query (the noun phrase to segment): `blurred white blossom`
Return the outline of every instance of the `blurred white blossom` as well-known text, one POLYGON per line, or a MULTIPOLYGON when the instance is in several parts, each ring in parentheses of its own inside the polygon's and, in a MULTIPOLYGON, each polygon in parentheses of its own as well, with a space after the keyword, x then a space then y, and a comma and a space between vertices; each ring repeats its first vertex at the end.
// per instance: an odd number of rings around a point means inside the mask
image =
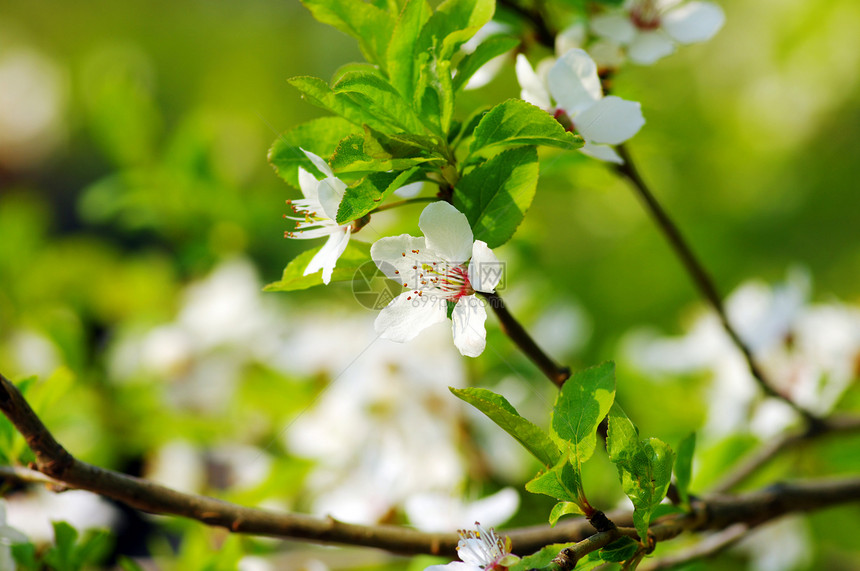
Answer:
POLYGON ((101 496, 83 490, 70 490, 60 493, 49 491, 43 487, 35 487, 26 492, 7 496, 7 524, 21 531, 35 543, 47 543, 54 540, 53 521, 65 521, 81 532, 94 528, 114 528, 120 517, 119 511, 101 496))
MULTIPOLYGON (((760 282, 749 282, 741 286, 726 299, 729 320, 752 351, 757 362, 776 389, 801 406, 817 414, 827 414, 851 383, 857 379, 860 360, 860 308, 835 301, 820 303, 809 303, 810 279, 804 271, 792 271, 786 282, 773 287, 760 282)), ((625 345, 627 355, 638 368, 655 375, 708 372, 713 379, 707 401, 709 410, 704 432, 717 436, 749 428, 761 437, 769 437, 797 420, 796 413, 780 400, 762 398, 743 357, 725 332, 716 315, 709 312, 701 315, 693 324, 686 335, 678 338, 663 337, 654 332, 638 331, 629 335, 625 345)))

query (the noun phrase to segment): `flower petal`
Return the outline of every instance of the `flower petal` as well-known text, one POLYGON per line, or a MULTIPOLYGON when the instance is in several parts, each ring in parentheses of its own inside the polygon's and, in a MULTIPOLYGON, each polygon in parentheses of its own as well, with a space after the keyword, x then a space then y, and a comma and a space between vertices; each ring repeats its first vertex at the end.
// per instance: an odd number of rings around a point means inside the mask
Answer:
POLYGON ((452 315, 454 344, 463 356, 476 357, 482 353, 486 345, 486 336, 485 323, 487 316, 483 301, 475 295, 461 297, 455 306, 452 315))
POLYGON ((671 39, 660 31, 652 31, 639 33, 633 41, 628 47, 628 55, 631 61, 638 64, 645 65, 649 65, 674 52, 675 46, 671 39))
POLYGON ((326 161, 317 155, 313 153, 302 148, 300 148, 307 157, 314 165, 326 178, 330 177, 334 177, 334 174, 326 161))
POLYGON ((471 259, 469 263, 468 270, 469 282, 474 290, 488 293, 492 293, 501 280, 504 269, 504 264, 498 260, 498 259, 484 241, 476 240, 473 245, 471 259))
POLYGON ((589 142, 608 144, 619 144, 634 136, 645 123, 639 103, 622 99, 615 96, 608 96, 574 117, 574 124, 577 131, 589 142))
POLYGON ((626 14, 609 14, 611 15, 596 16, 591 21, 591 27, 595 34, 621 44, 630 44, 637 34, 637 30, 629 16, 626 14))
POLYGON ((309 172, 301 167, 298 167, 298 180, 304 198, 317 204, 319 200, 318 193, 319 181, 309 172))
POLYGON ((531 66, 524 54, 518 54, 515 67, 516 75, 521 88, 520 98, 545 110, 550 110, 552 107, 548 90, 545 84, 531 66))
POLYGON ((681 44, 689 44, 709 40, 721 29, 725 22, 725 14, 720 6, 709 2, 689 2, 670 11, 662 18, 662 27, 669 36, 681 44))
POLYGON ((428 567, 423 571, 482 571, 481 567, 477 565, 469 564, 457 561, 442 565, 433 565, 428 567))
POLYGON ((399 236, 382 238, 371 246, 371 257, 379 269, 389 278, 397 281, 410 289, 418 289, 421 274, 420 269, 423 263, 428 261, 424 237, 415 237, 405 234, 399 236))
POLYGON ((412 198, 416 196, 420 193, 424 186, 424 181, 419 181, 413 183, 407 184, 395 190, 393 194, 405 199, 412 198))
POLYGON ((580 49, 572 49, 565 53, 556 63, 549 72, 548 79, 549 89, 557 104, 561 108, 571 116, 591 106, 602 98, 602 90, 595 63, 585 51, 580 49))
POLYGON ((347 246, 350 238, 351 230, 350 226, 342 226, 334 229, 327 241, 317 254, 310 261, 303 275, 308 275, 323 269, 322 280, 326 285, 330 283, 332 273, 337 261, 347 246))
POLYGON ((334 221, 337 217, 337 213, 347 185, 342 181, 336 177, 329 177, 319 182, 318 191, 319 202, 326 217, 334 221))
POLYGON ((555 42, 555 50, 556 54, 561 55, 572 49, 581 48, 585 43, 587 36, 587 29, 583 23, 578 22, 561 31, 556 37, 555 42))
POLYGON ((474 237, 466 216, 452 205, 443 201, 438 201, 430 204, 423 210, 419 218, 419 225, 425 237, 429 256, 422 261, 429 262, 435 260, 434 252, 444 261, 462 263, 470 259, 474 237))
POLYGON ((618 164, 623 164, 623 160, 613 148, 607 145, 595 144, 587 141, 584 146, 579 149, 585 155, 601 160, 618 164))
POLYGON ((426 328, 436 323, 446 320, 447 306, 446 300, 442 296, 428 295, 419 296, 412 291, 406 291, 397 297, 381 310, 374 323, 375 330, 384 339, 388 339, 398 342, 406 342, 413 339, 426 328))

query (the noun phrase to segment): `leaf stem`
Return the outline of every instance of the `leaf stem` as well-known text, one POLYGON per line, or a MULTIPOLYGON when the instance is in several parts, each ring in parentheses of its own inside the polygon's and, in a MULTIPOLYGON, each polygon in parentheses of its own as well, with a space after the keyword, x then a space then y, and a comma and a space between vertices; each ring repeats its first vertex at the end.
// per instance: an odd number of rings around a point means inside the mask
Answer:
POLYGON ((616 172, 628 180, 679 259, 699 292, 717 314, 724 329, 734 343, 741 352, 753 377, 762 390, 769 396, 782 400, 802 415, 811 427, 820 424, 820 419, 800 406, 774 387, 757 364, 750 349, 730 322, 721 298, 713 281, 702 264, 696 256, 676 225, 657 200, 638 171, 626 146, 622 144, 616 148, 624 163, 615 167, 616 172))

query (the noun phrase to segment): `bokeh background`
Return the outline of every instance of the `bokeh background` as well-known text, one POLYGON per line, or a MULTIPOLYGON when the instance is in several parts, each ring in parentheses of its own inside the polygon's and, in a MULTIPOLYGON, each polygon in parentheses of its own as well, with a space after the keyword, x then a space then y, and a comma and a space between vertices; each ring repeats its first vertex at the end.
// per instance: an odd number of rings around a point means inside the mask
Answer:
MULTIPOLYGON (((0 6, 0 367, 4 375, 25 384, 27 396, 62 443, 83 460, 246 504, 334 515, 353 521, 410 523, 424 529, 454 529, 477 519, 500 526, 541 522, 551 504, 521 488, 537 467, 503 434, 448 393, 446 386, 485 386, 503 393, 528 417, 545 424, 554 390, 488 319, 488 350, 477 361, 459 357, 444 326, 405 346, 374 340, 373 312, 355 303, 349 283, 287 294, 261 292, 308 243, 283 239, 285 200, 299 196, 268 167, 265 152, 279 133, 321 114, 284 81, 297 74, 328 78, 344 63, 361 60, 354 40, 314 21, 297 0, 4 2, 0 6)), ((860 393, 853 384, 860 371, 860 35, 860 6, 852 0, 826 2, 722 0, 728 23, 714 40, 687 48, 651 67, 628 67, 615 79, 615 93, 641 102, 648 123, 628 146, 643 173, 711 271, 737 323, 768 367, 814 409, 858 410, 860 393)), ((702 491, 741 453, 795 422, 785 410, 759 398, 668 247, 626 184, 604 166, 575 154, 545 153, 538 196, 514 240, 496 252, 507 264, 505 300, 552 355, 576 368, 614 358, 619 366, 619 400, 643 431, 673 444, 693 430, 701 433, 696 482, 702 491)), ((5 486, 9 524, 25 532, 42 551, 53 540, 49 519, 113 530, 96 568, 115 568, 126 556, 145 569, 366 569, 423 569, 430 559, 396 559, 381 553, 230 536, 183 520, 146 517, 82 492, 51 493, 9 482, 5 486)), ((747 543, 699 569, 856 569, 860 516, 853 506, 764 528, 747 543)), ((845 438, 785 456, 750 486, 784 478, 858 473, 860 440, 845 438)), ((519 95, 511 61, 494 81, 461 97, 460 114, 519 95)), ((586 471, 593 504, 609 509, 621 501, 609 461, 597 458, 586 471)), ((374 226, 381 233, 415 232, 420 206, 377 215, 374 226)), ((27 459, 22 441, 2 426, 4 462, 27 459)))

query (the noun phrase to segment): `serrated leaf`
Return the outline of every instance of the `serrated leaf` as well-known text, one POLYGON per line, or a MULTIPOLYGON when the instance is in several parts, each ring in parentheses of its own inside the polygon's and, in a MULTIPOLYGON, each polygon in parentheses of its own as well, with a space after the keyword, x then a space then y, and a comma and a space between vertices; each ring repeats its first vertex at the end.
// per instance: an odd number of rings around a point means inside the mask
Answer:
POLYGON ((615 385, 614 362, 609 362, 579 371, 564 383, 556 402, 552 417, 552 428, 559 437, 571 443, 572 450, 581 464, 587 461, 592 455, 596 446, 596 433, 599 424, 608 413, 613 403, 615 394, 615 385))
POLYGON ((440 4, 423 29, 419 38, 419 51, 423 51, 432 46, 441 60, 449 60, 460 46, 469 39, 483 26, 491 20, 495 9, 495 0, 447 0, 440 4))
POLYGON ((674 469, 676 481, 676 487, 683 504, 689 507, 689 489, 692 476, 692 464, 696 441, 696 433, 691 433, 680 442, 677 448, 677 455, 674 469))
POLYGON ((405 132, 419 134, 424 131, 424 126, 413 111, 411 105, 404 100, 401 95, 386 79, 374 74, 363 72, 350 72, 343 75, 332 88, 335 93, 342 94, 347 94, 367 112, 384 120, 390 125, 396 127, 405 132))
POLYGON ((621 562, 625 561, 634 555, 640 549, 640 544, 629 537, 623 537, 605 546, 598 552, 603 561, 610 562, 621 562))
POLYGON ((454 205, 467 216, 476 240, 483 240, 491 248, 496 248, 511 238, 532 202, 536 190, 539 171, 537 152, 533 147, 523 147, 504 152, 488 160, 463 176, 457 184, 454 193, 454 205))
POLYGON ((509 36, 498 35, 488 38, 480 43, 476 49, 471 54, 467 54, 458 64, 456 68, 456 73, 453 82, 453 88, 455 92, 463 88, 479 69, 491 60, 517 47, 520 43, 519 39, 509 36))
POLYGON ((425 0, 409 0, 405 5, 398 18, 393 30, 387 53, 389 75, 391 83, 403 96, 406 101, 413 101, 414 87, 417 78, 416 65, 416 40, 419 36, 422 29, 432 14, 432 10, 425 0))
POLYGON ((584 495, 580 472, 571 464, 569 456, 563 456, 555 466, 540 473, 525 485, 526 490, 532 493, 547 495, 561 501, 579 503, 584 495))
POLYGON ((565 515, 584 515, 583 509, 577 504, 573 502, 558 502, 552 509, 549 518, 549 522, 551 526, 554 526, 561 517, 565 515))
POLYGON ((358 40, 362 52, 369 61, 377 64, 385 70, 386 50, 394 25, 394 16, 372 4, 361 1, 321 0, 302 0, 303 4, 307 7, 318 21, 332 26, 350 35, 358 40))
POLYGON ((340 117, 321 117, 299 125, 279 136, 274 142, 268 152, 268 160, 280 178, 294 187, 299 188, 297 171, 299 166, 318 176, 323 176, 316 169, 301 149, 307 150, 322 157, 329 157, 340 144, 341 140, 361 132, 360 128, 340 117))
POLYGON ((485 389, 477 388, 456 389, 449 388, 454 395, 477 408, 518 441, 536 458, 548 468, 556 465, 560 459, 561 453, 548 434, 526 419, 519 415, 515 408, 502 396, 485 389))
POLYGON ((342 200, 339 206, 336 220, 338 224, 345 224, 361 217, 368 213, 378 206, 397 189, 407 184, 410 178, 416 173, 417 168, 401 172, 381 172, 371 173, 346 189, 342 200))
POLYGON ((449 131, 453 110, 454 96, 451 75, 451 62, 446 59, 441 59, 434 49, 417 54, 418 72, 414 98, 419 115, 425 124, 438 135, 444 135, 449 131))
POLYGON ((292 77, 287 82, 300 91, 305 99, 312 104, 335 114, 358 126, 369 125, 374 128, 386 131, 390 126, 385 120, 376 116, 363 107, 361 103, 355 100, 347 93, 335 93, 323 79, 309 76, 292 77))
MULTIPOLYGON (((264 291, 292 291, 306 289, 318 285, 324 285, 322 279, 322 270, 307 276, 303 275, 310 261, 323 246, 306 251, 294 258, 285 268, 281 280, 269 284, 264 287, 264 291)), ((370 244, 359 242, 352 240, 338 260, 331 277, 331 282, 342 281, 351 281, 355 275, 356 271, 364 264, 371 262, 370 251, 370 244)))
POLYGON ((381 172, 406 170, 417 165, 446 162, 443 158, 436 156, 428 156, 423 147, 416 144, 413 139, 402 136, 386 136, 367 128, 365 135, 355 134, 341 140, 331 157, 330 165, 335 174, 381 172))
POLYGON ((496 153, 499 149, 527 145, 542 145, 571 150, 581 148, 584 143, 582 138, 566 130, 558 121, 545 111, 529 103, 519 99, 510 99, 495 106, 486 114, 476 128, 470 150, 473 155, 486 155, 496 153))
POLYGON ((611 460, 618 468, 623 490, 634 505, 633 522, 643 542, 647 542, 647 533, 653 511, 665 497, 671 478, 672 467, 674 463, 674 453, 668 445, 656 438, 652 438, 642 441, 638 441, 638 431, 620 407, 615 404, 610 412, 607 445, 611 460))

